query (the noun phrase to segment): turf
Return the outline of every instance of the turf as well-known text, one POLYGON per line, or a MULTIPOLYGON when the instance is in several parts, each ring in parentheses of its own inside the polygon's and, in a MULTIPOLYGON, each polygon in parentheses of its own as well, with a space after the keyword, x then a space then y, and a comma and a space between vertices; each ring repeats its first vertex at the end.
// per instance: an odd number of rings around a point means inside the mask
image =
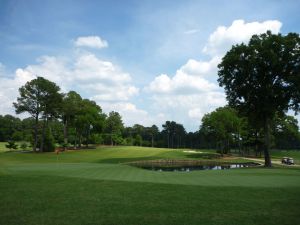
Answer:
POLYGON ((293 150, 272 150, 271 153, 273 158, 276 159, 281 159, 283 157, 291 157, 293 158, 295 163, 298 164, 300 164, 300 151, 298 150, 299 151, 293 150))
POLYGON ((0 154, 0 224, 8 225, 13 224, 121 224, 248 224, 300 224, 300 169, 294 168, 250 168, 219 171, 169 172, 162 172, 150 171, 128 166, 124 162, 149 159, 170 158, 176 158, 201 159, 201 153, 187 153, 180 150, 157 149, 132 147, 117 147, 115 148, 100 148, 96 150, 90 150, 67 152, 56 155, 52 153, 45 153, 41 154, 12 152, 0 154))
POLYGON ((8 143, 4 142, 0 142, 0 153, 3 152, 10 150, 8 149, 4 146, 8 143))

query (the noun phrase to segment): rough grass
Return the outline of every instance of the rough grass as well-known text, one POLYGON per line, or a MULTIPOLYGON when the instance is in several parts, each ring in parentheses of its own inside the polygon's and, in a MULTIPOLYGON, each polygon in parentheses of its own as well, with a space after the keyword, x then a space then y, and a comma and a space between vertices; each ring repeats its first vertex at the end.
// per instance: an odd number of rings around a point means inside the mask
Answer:
POLYGON ((10 150, 8 149, 4 146, 8 143, 4 142, 0 142, 0 153, 3 152, 10 150))
MULTIPOLYGON (((13 224, 70 224, 74 225, 89 224, 129 224, 134 225, 147 224, 151 225, 164 224, 240 224, 300 224, 299 212, 300 208, 300 169, 294 168, 275 168, 271 169, 257 168, 234 169, 221 171, 165 172, 150 171, 132 167, 122 163, 131 161, 169 158, 176 159, 201 159, 200 153, 187 153, 180 150, 159 149, 132 147, 117 147, 115 148, 100 148, 96 150, 86 150, 65 152, 58 155, 51 153, 26 153, 10 152, 0 153, 0 224, 8 225, 13 224)), ((204 154, 214 153, 208 151, 204 154)))
POLYGON ((294 162, 297 164, 300 164, 300 150, 296 151, 297 150, 273 150, 272 149, 271 154, 274 159, 281 159, 283 157, 290 157, 294 158, 294 162))
MULTIPOLYGON (((0 154, 1 152, 16 151, 27 150, 31 149, 28 147, 25 149, 21 149, 20 147, 22 143, 25 143, 23 142, 16 142, 17 146, 18 144, 18 149, 14 150, 16 149, 10 149, 6 148, 6 147, 5 145, 9 143, 6 142, 0 142, 0 154)), ((26 142, 27 145, 30 145, 28 144, 30 143, 26 142)))

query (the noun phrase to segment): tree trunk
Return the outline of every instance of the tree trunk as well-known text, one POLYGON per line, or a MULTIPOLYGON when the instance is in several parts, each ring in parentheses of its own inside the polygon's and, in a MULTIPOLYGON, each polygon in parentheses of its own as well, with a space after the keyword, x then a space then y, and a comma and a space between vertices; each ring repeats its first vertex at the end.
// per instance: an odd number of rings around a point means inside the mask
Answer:
POLYGON ((33 151, 36 152, 38 140, 37 135, 38 137, 38 118, 39 114, 36 114, 35 119, 34 135, 34 140, 33 151))
POLYGON ((46 119, 45 117, 43 121, 42 136, 40 148, 40 151, 43 152, 44 148, 45 133, 46 129, 46 119))
POLYGON ((64 150, 66 150, 66 147, 68 143, 68 122, 67 117, 64 122, 64 150))
POLYGON ((154 136, 152 134, 151 138, 152 148, 154 147, 154 136))
POLYGON ((169 141, 170 137, 169 139, 169 132, 167 138, 168 144, 168 148, 170 148, 170 139, 169 141))
POLYGON ((77 140, 78 132, 77 134, 77 129, 75 126, 75 137, 74 144, 74 148, 77 149, 77 140))
POLYGON ((79 148, 81 148, 82 140, 82 136, 80 132, 79 134, 79 148))
POLYGON ((265 141, 264 146, 265 144, 264 149, 265 165, 265 167, 272 167, 272 165, 269 151, 270 149, 270 122, 268 118, 266 118, 264 122, 264 143, 265 141))

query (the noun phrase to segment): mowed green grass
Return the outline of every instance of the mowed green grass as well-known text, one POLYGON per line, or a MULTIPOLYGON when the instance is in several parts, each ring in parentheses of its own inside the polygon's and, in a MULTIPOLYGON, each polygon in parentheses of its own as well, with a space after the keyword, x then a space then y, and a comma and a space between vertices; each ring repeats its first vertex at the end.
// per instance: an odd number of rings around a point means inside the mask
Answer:
POLYGON ((236 169, 221 171, 165 172, 150 171, 128 166, 125 162, 141 160, 174 158, 183 159, 201 159, 201 153, 187 153, 180 150, 158 149, 134 147, 107 147, 94 150, 86 150, 66 152, 57 155, 53 153, 24 153, 12 152, 0 153, 0 224, 73 224, 77 225, 88 224, 154 224, 265 224, 300 224, 300 169, 294 168, 274 168, 270 169, 260 168, 236 169))
POLYGON ((272 149, 271 154, 274 160, 275 159, 282 159, 282 157, 291 157, 293 158, 295 163, 298 164, 300 164, 300 150, 296 151, 296 150, 273 150, 272 149))
POLYGON ((3 152, 10 150, 8 149, 4 146, 8 143, 4 142, 0 142, 0 153, 3 152))

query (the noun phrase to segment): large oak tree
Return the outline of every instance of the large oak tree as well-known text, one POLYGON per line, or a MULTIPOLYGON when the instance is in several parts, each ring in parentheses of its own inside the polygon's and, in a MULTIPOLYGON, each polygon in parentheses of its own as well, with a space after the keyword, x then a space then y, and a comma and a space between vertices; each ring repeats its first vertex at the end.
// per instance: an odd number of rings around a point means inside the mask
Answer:
POLYGON ((249 120, 263 128, 264 132, 264 144, 265 166, 270 167, 271 161, 269 152, 270 144, 270 127, 274 119, 275 115, 282 115, 290 109, 294 110, 295 112, 299 111, 300 101, 300 41, 299 34, 294 33, 290 33, 285 36, 280 34, 274 35, 269 31, 264 34, 252 36, 248 44, 241 44, 233 46, 226 54, 219 65, 218 79, 220 86, 224 87, 229 105, 236 108, 247 116, 249 120))

